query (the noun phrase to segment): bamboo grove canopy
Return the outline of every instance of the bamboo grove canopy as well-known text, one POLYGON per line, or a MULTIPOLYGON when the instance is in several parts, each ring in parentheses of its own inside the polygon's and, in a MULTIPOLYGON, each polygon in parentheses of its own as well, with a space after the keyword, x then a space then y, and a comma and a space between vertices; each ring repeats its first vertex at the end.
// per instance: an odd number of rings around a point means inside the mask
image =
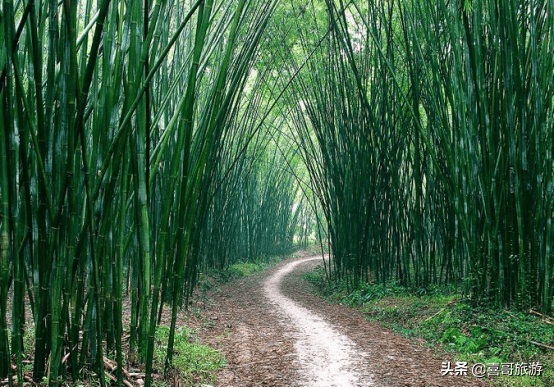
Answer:
POLYGON ((192 293, 201 271, 225 269, 239 260, 253 261, 289 252, 295 242, 305 243, 313 235, 329 244, 332 260, 325 262, 329 280, 342 280, 354 287, 363 282, 396 281, 418 293, 438 284, 459 287, 477 303, 552 311, 554 289, 553 218, 554 205, 553 166, 554 1, 548 0, 419 1, 267 0, 2 0, 0 4, 0 125, 0 378, 11 377, 12 361, 22 385, 24 356, 32 353, 34 379, 54 385, 65 375, 77 382, 85 365, 96 373, 105 386, 103 355, 115 355, 117 385, 123 385, 123 332, 130 332, 128 351, 146 365, 146 385, 151 383, 155 331, 164 307, 172 315, 165 369, 171 368, 177 314, 192 293), (24 348, 24 333, 34 330, 33 348, 24 348), (129 313, 130 326, 122 324, 129 313))

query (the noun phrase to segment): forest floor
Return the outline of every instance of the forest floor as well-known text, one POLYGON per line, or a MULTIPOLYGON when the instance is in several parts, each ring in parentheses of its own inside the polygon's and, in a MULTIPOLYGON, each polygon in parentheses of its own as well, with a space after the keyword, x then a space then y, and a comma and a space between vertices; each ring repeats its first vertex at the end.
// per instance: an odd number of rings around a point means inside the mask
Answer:
POLYGON ((193 318, 186 323, 190 327, 197 327, 197 333, 203 343, 218 349, 227 360, 228 365, 217 373, 215 385, 220 386, 391 386, 487 386, 487 380, 466 376, 441 376, 442 360, 435 356, 433 352, 416 341, 400 336, 374 322, 368 321, 358 310, 329 302, 315 295, 311 283, 303 279, 303 275, 321 263, 321 257, 311 259, 295 257, 288 259, 269 269, 251 276, 237 279, 204 293, 201 300, 196 300, 191 309, 193 318))
MULTIPOLYGON (((162 376, 164 349, 170 318, 170 309, 164 309, 160 329, 157 333, 153 384, 173 386, 200 385, 212 384, 218 386, 481 386, 496 385, 495 380, 474 378, 469 371, 466 376, 443 375, 444 353, 434 352, 422 338, 406 338, 377 322, 368 320, 369 315, 358 309, 331 302, 319 296, 321 290, 305 278, 322 262, 320 257, 312 257, 306 252, 299 252, 264 271, 226 281, 210 274, 202 274, 200 283, 187 310, 179 312, 177 325, 179 334, 175 343, 183 346, 181 366, 166 376, 162 376), (214 352, 203 345, 219 351, 214 352)), ((128 359, 124 362, 128 386, 144 386, 144 366, 135 360, 128 359)), ((98 379, 92 374, 80 381, 60 380, 60 385, 79 386, 98 386, 98 379)), ((31 385, 46 385, 32 380, 32 358, 25 359, 25 381, 31 385)), ((106 359, 108 371, 113 369, 113 361, 106 359)), ((124 337, 124 348, 128 350, 128 332, 124 337)), ((129 316, 125 315, 124 327, 129 327, 129 316)), ((27 328, 27 333, 33 334, 32 325, 27 328)), ((9 384, 0 380, 0 387, 9 384)), ((28 322, 32 321, 29 311, 28 322)), ((32 336, 26 342, 32 343, 32 336)))

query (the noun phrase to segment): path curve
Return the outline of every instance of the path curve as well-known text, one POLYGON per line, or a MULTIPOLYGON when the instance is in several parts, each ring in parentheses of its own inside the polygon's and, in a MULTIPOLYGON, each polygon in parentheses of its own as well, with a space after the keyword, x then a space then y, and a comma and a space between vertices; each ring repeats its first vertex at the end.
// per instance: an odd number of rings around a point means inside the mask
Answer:
MULTIPOLYGON (((302 277, 320 264, 322 259, 296 255, 263 272, 217 286, 195 297, 188 312, 180 319, 179 326, 194 327, 202 342, 221 351, 228 365, 217 373, 216 386, 313 386, 317 385, 384 386, 488 386, 491 382, 465 376, 441 376, 441 364, 446 358, 436 356, 429 347, 421 347, 420 340, 404 338, 365 318, 364 314, 349 307, 329 302, 314 294, 313 286, 302 277)), ((166 324, 170 323, 170 314, 164 314, 166 324)))
POLYGON ((266 296, 282 313, 298 331, 295 340, 295 350, 300 363, 300 369, 305 376, 306 380, 302 386, 354 386, 362 384, 365 386, 374 385, 367 381, 362 382, 359 374, 352 367, 360 357, 360 353, 356 351, 355 343, 320 316, 301 306, 281 293, 280 288, 283 278, 294 270, 296 266, 309 261, 321 260, 321 257, 310 257, 288 263, 265 281, 264 290, 266 296))

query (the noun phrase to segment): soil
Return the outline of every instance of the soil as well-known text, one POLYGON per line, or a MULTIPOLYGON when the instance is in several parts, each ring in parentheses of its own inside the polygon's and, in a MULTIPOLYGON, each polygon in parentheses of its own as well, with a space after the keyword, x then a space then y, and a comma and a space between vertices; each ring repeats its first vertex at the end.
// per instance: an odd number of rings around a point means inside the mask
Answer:
POLYGON ((469 386, 487 386, 487 381, 467 376, 441 376, 442 359, 436 357, 430 349, 369 321, 358 310, 328 302, 314 294, 311 284, 303 279, 303 275, 321 263, 321 258, 291 258, 270 269, 252 276, 235 280, 208 294, 205 302, 196 302, 193 308, 204 317, 198 334, 203 341, 220 350, 228 361, 228 367, 218 372, 216 386, 469 386))
MULTIPOLYGON (((196 329, 201 341, 219 350, 228 362, 228 366, 217 373, 215 386, 486 386, 488 381, 466 376, 441 376, 442 359, 436 357, 431 350, 414 341, 396 334, 367 319, 357 310, 329 302, 317 296, 309 282, 303 279, 303 274, 320 265, 322 259, 297 256, 290 258, 263 272, 217 285, 207 292, 196 294, 188 310, 179 314, 178 325, 196 329)), ((128 385, 144 386, 144 366, 128 360, 128 385)), ((179 386, 183 384, 177 377, 166 376, 165 384, 179 386)), ((169 325, 171 312, 165 308, 161 324, 169 325)), ((31 379, 31 371, 24 374, 27 384, 39 385, 31 379)), ((8 385, 7 379, 0 382, 0 386, 8 385)), ((159 381, 164 378, 156 374, 155 380, 159 381)), ((81 382, 86 386, 92 383, 86 380, 81 382)))

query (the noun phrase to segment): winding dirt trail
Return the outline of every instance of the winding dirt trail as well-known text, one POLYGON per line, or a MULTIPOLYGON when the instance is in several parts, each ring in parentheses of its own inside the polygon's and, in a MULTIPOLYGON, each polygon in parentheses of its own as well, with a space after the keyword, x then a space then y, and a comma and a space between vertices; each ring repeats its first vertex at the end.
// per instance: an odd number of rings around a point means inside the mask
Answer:
POLYGON ((353 367, 360 355, 355 349, 355 344, 346 336, 341 333, 339 328, 335 328, 318 315, 303 307, 281 293, 280 288, 283 277, 291 272, 300 264, 315 260, 322 260, 319 256, 290 262, 275 273, 265 283, 265 293, 267 297, 276 307, 282 311, 285 318, 290 320, 299 333, 295 337, 295 349, 306 381, 305 386, 350 386, 361 385, 365 386, 374 385, 369 381, 361 381, 361 376, 353 367))
POLYGON ((303 279, 303 274, 321 263, 321 258, 304 257, 285 260, 278 265, 254 276, 235 280, 205 295, 203 300, 193 304, 192 311, 186 319, 188 326, 197 326, 199 335, 203 341, 219 349, 228 361, 228 367, 218 372, 216 386, 487 386, 487 381, 474 378, 455 376, 441 377, 441 363, 443 359, 436 358, 431 350, 365 319, 364 315, 353 309, 328 302, 312 293, 311 285, 303 279))

